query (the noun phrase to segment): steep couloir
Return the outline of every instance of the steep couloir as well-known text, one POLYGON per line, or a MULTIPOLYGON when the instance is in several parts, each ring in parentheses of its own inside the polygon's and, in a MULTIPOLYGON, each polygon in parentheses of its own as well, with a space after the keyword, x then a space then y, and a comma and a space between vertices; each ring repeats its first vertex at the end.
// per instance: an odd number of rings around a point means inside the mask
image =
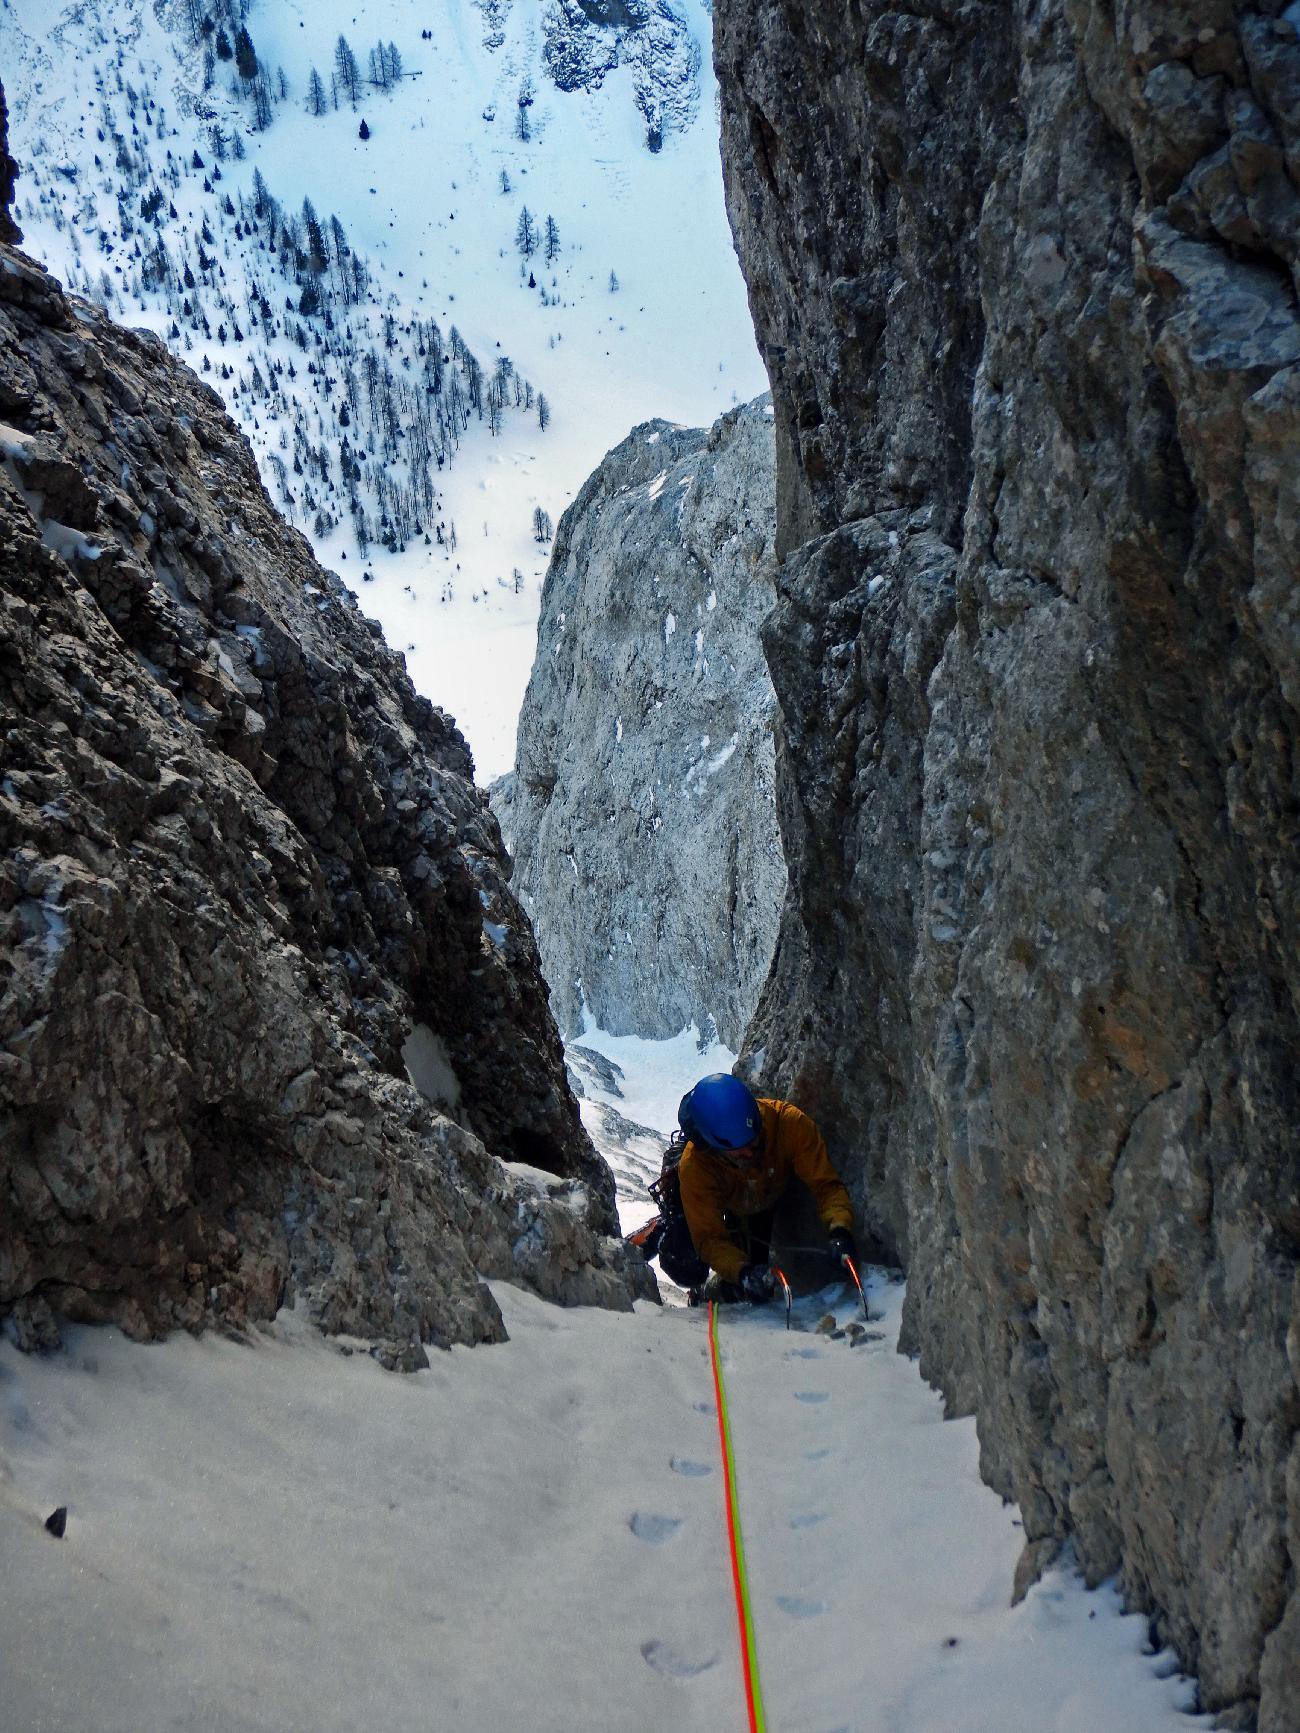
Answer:
POLYGON ((555 1298, 623 1304, 645 1283, 614 1240, 613 1183, 579 1124, 528 923, 507 888, 499 835, 453 722, 416 693, 374 624, 270 507, 246 443, 213 394, 146 335, 118 330, 7 245, 0 248, 0 1307, 23 1342, 50 1340, 54 1313, 117 1322, 138 1335, 213 1322, 237 1328, 299 1298, 324 1327, 384 1339, 390 1359, 419 1360, 418 1344, 499 1336, 501 1320, 481 1275, 517 1275, 555 1298), (496 1157, 558 1176, 529 1187, 496 1157))
POLYGON ((1022 1505, 1027 1537, 1022 1583, 1068 1538, 1091 1580, 1114 1574, 1200 1676, 1204 1702, 1236 1725, 1293 1733, 1300 1684, 1300 831, 1300 315, 1300 51, 1294 7, 1263 3, 930 0, 903 12, 874 0, 716 0, 727 196, 776 405, 779 601, 764 636, 778 701, 778 798, 790 883, 775 960, 747 1042, 755 1075, 809 1107, 828 1130, 881 1248, 909 1266, 908 1337, 954 1410, 977 1413, 986 1477, 1022 1505))

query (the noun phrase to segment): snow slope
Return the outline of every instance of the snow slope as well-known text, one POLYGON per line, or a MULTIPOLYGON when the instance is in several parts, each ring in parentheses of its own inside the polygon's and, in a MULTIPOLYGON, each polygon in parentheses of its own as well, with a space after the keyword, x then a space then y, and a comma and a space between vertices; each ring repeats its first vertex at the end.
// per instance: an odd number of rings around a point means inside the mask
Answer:
MULTIPOLYGON (((274 496, 292 512, 303 483, 273 469, 294 405, 316 444, 339 437, 303 380, 278 379, 279 406, 248 386, 252 359, 303 360, 283 331, 224 345, 173 330, 177 291, 136 292, 139 189, 121 203, 111 141, 98 138, 106 101, 129 150, 150 163, 178 216, 160 230, 173 253, 195 244, 206 216, 221 290, 236 305, 261 258, 220 219, 222 198, 249 199, 256 169, 289 213, 309 197, 323 220, 335 213, 371 275, 367 330, 434 318, 445 337, 455 325, 488 374, 501 354, 549 401, 553 420, 543 432, 535 414, 508 410, 499 436, 476 420, 438 480, 440 519, 457 527, 455 549, 414 539, 400 553, 372 547, 362 563, 349 522, 313 539, 320 557, 347 578, 406 657, 416 685, 458 717, 485 780, 511 765, 516 714, 531 662, 545 547, 532 538, 534 508, 556 519, 606 449, 647 416, 699 424, 765 388, 723 206, 706 0, 673 0, 701 50, 700 95, 655 155, 645 148, 645 65, 618 65, 593 89, 558 90, 546 73, 546 9, 526 0, 486 7, 456 0, 414 10, 403 0, 376 0, 361 13, 346 0, 255 0, 247 16, 251 38, 275 89, 282 68, 287 94, 259 132, 231 62, 217 62, 214 87, 203 92, 202 53, 184 29, 182 5, 134 0, 84 0, 56 11, 47 0, 7 0, 0 12, 0 58, 11 109, 11 144, 23 167, 17 212, 29 251, 94 294, 107 274, 114 316, 162 332, 225 395, 253 441, 274 496), (327 79, 340 32, 363 63, 374 40, 396 42, 406 77, 315 117, 306 108, 312 66, 327 79), (554 217, 561 249, 548 266, 534 255, 521 281, 515 229, 524 204, 539 223, 554 217), (214 163, 212 125, 247 154, 214 163), (531 88, 526 143, 513 125, 524 86, 531 88), (162 179, 170 149, 177 178, 162 179)), ((299 526, 314 533, 298 499, 299 526)))
MULTIPOLYGON (((73 1330, 67 1353, 39 1361, 0 1344, 0 1699, 6 1733, 132 1733, 164 1727, 230 1733, 354 1733, 358 1729, 557 1733, 718 1733, 745 1725, 703 1312, 640 1305, 634 1315, 560 1310, 500 1285, 509 1344, 440 1354, 428 1371, 402 1378, 283 1317, 251 1346, 209 1338, 134 1346, 112 1331, 73 1330), (42 1518, 67 1504, 66 1539, 44 1533, 42 1518)), ((1110 1589, 1088 1594, 1071 1571, 1054 1571, 1014 1610, 1006 1602, 1021 1536, 1015 1513, 979 1482, 974 1421, 943 1422, 940 1401, 894 1351, 902 1290, 875 1277, 872 1294, 884 1315, 863 1345, 785 1330, 779 1311, 728 1310, 720 1323, 760 1666, 772 1733, 1144 1733, 1209 1725, 1179 1713, 1193 1695, 1167 1655, 1146 1654, 1145 1620, 1122 1616, 1110 1589)), ((800 1319, 811 1326, 826 1303, 846 1322, 854 1308, 834 1289, 800 1319)))

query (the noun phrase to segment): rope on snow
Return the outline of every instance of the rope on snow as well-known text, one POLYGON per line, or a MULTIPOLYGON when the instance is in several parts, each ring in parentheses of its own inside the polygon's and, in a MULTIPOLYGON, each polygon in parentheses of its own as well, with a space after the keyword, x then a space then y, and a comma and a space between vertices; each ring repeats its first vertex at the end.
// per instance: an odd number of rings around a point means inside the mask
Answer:
POLYGON ((738 1510, 734 1458, 718 1344, 716 1302, 709 1301, 709 1342, 721 1448, 730 1558, 737 1611, 749 1733, 765 1733, 766 1727, 754 1638, 753 1620, 748 1587, 742 1534, 738 1510))

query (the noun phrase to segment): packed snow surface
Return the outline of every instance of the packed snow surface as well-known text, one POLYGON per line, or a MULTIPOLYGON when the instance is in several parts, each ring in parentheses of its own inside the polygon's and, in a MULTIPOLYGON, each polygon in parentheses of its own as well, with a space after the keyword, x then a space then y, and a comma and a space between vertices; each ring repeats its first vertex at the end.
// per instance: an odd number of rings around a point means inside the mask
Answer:
MULTIPOLYGON (((437 1354, 430 1370, 403 1378, 284 1315, 251 1346, 210 1337, 136 1346, 112 1330, 75 1329, 63 1354, 36 1360, 0 1343, 0 1699, 6 1733, 131 1733, 163 1728, 279 1733, 431 1728, 468 1733, 741 1729, 745 1720, 704 1312, 640 1304, 634 1315, 558 1309, 505 1285, 494 1288, 512 1338, 507 1345, 437 1354), (44 1516, 67 1504, 66 1539, 45 1533, 44 1516)), ((800 1303, 798 1331, 786 1333, 781 1310, 727 1309, 719 1322, 761 1673, 772 1733, 1150 1733, 1194 1725, 1179 1710, 1192 1694, 1167 1655, 1146 1654, 1146 1623, 1065 1569, 1051 1572, 1018 1609, 1006 1604, 1021 1535, 1014 1512, 979 1482, 974 1421, 952 1422, 895 1346, 902 1289, 874 1277, 871 1298, 882 1316, 859 1347, 811 1331, 826 1310, 847 1324, 856 1310, 842 1288, 800 1303)))
MULTIPOLYGON (((436 1353, 427 1372, 387 1374, 354 1343, 324 1339, 290 1311, 246 1345, 211 1336, 138 1346, 112 1330, 72 1329, 63 1354, 26 1358, 0 1338, 0 1723, 7 1733, 133 1733, 165 1727, 227 1733, 353 1733, 359 1728, 551 1733, 717 1733, 746 1725, 704 1311, 640 1303, 633 1315, 558 1309, 504 1283, 493 1287, 512 1339, 503 1346, 436 1353), (66 1538, 45 1533, 43 1519, 66 1504, 66 1538)), ((1017 1513, 980 1482, 974 1420, 943 1421, 941 1400, 896 1351, 903 1287, 878 1270, 868 1282, 873 1316, 858 1341, 817 1331, 823 1317, 858 1326, 858 1297, 838 1284, 797 1303, 790 1333, 781 1307, 723 1309, 720 1330, 761 1675, 771 1733, 1155 1733, 1209 1726, 1171 1655, 1150 1653, 1145 1619, 1124 1615, 1111 1587, 1089 1592, 1072 1568, 1052 1570, 1017 1609, 1007 1604, 1022 1535, 1017 1513)), ((619 1066, 617 1109, 663 1136, 689 1083, 730 1058, 691 1030, 673 1042, 643 1043, 588 1030, 580 1040, 619 1066)))

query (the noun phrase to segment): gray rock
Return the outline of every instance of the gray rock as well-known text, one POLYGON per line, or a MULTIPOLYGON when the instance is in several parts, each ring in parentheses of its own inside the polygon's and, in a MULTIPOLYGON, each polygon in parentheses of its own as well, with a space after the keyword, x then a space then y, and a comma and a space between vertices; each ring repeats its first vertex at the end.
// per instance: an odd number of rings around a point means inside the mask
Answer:
POLYGON ((1199 1678, 1204 1704, 1234 1724, 1293 1731, 1300 1694, 1300 1282, 1300 899, 1296 767, 1300 757, 1300 318, 1297 307, 1300 42, 1280 7, 1142 0, 1118 11, 1086 4, 805 7, 792 0, 717 0, 715 18, 729 208, 775 395, 779 602, 763 633, 779 703, 778 796, 790 883, 775 960, 746 1043, 749 1074, 817 1115, 880 1251, 910 1271, 903 1340, 956 1413, 978 1413, 984 1475, 1023 1509, 1027 1552, 1017 1591, 1067 1542, 1093 1582, 1113 1573, 1199 1678))
POLYGON ((772 694, 757 633, 773 597, 771 439, 768 406, 760 399, 701 432, 655 422, 639 427, 603 461, 561 520, 543 596, 536 660, 520 720, 515 773, 493 787, 493 803, 516 863, 514 886, 533 919, 555 1013, 562 1027, 580 1034, 584 1009, 606 1031, 657 1038, 712 1020, 723 1040, 737 1047, 771 955, 784 879, 773 797, 772 694))
POLYGON ((2 86, 0 88, 0 242, 15 245, 22 239, 21 232, 12 216, 10 208, 13 202, 18 169, 7 148, 7 109, 2 86))
POLYGON ((621 1085, 624 1075, 622 1068, 594 1049, 570 1041, 566 1046, 566 1060, 571 1073, 576 1072, 595 1088, 617 1099, 621 1099, 623 1095, 621 1085))
POLYGON ((686 18, 671 0, 548 0, 541 12, 543 67, 560 91, 599 89, 607 75, 621 65, 629 70, 635 102, 645 121, 649 148, 658 152, 666 134, 687 128, 698 108, 701 50, 686 18))
POLYGON ((406 1344, 500 1339, 503 1325, 480 1274, 510 1275, 560 1297, 629 1305, 645 1276, 622 1268, 611 1177, 581 1129, 528 923, 508 889, 500 837, 454 723, 417 694, 375 625, 270 507, 247 445, 211 393, 147 335, 119 331, 10 247, 0 257, 0 1310, 27 1345, 46 1345, 50 1312, 116 1323, 136 1337, 213 1323, 238 1331, 300 1297, 323 1328, 406 1344), (520 1207, 497 1155, 552 1171, 582 1190, 580 1234, 573 1201, 530 1204, 529 1255, 511 1256, 520 1207), (416 1050, 429 1099, 408 1081, 404 1055, 416 1050))

